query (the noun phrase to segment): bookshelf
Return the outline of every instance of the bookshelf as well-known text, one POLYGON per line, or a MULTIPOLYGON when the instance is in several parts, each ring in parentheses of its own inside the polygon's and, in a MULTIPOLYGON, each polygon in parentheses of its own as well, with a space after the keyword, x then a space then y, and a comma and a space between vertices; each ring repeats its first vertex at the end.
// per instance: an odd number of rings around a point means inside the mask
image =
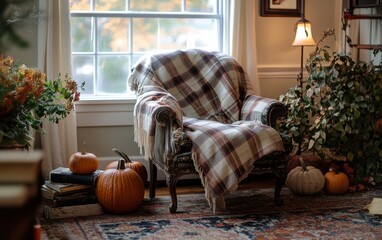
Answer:
POLYGON ((6 239, 10 240, 17 239, 34 239, 34 226, 36 223, 36 216, 41 200, 40 188, 42 181, 41 164, 43 156, 40 151, 28 151, 6 150, 0 150, 0 223, 0 228, 2 239, 6 239))

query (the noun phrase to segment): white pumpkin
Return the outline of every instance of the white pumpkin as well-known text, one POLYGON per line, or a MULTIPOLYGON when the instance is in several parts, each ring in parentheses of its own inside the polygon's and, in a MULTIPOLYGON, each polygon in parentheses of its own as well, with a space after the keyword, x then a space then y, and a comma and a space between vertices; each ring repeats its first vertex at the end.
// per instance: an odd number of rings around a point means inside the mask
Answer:
POLYGON ((287 176, 286 185, 293 193, 298 194, 306 195, 313 194, 320 192, 323 188, 325 184, 325 178, 320 170, 312 166, 306 166, 302 158, 300 158, 301 166, 298 166, 290 171, 287 176))

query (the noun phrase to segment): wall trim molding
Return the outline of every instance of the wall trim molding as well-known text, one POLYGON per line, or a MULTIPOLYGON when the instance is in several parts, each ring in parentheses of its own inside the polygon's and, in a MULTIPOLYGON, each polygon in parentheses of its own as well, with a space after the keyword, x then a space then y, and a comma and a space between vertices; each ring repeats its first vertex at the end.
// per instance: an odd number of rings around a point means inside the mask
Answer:
MULTIPOLYGON (((292 79, 290 78, 296 79, 296 78, 300 71, 300 66, 294 65, 259 65, 258 68, 258 73, 260 81, 268 79, 292 79)), ((304 76, 306 73, 306 71, 304 71, 304 76)))
POLYGON ((133 111, 136 100, 134 99, 115 99, 93 100, 88 99, 84 100, 80 100, 76 105, 76 111, 77 127, 91 127, 114 126, 130 126, 134 125, 133 111))

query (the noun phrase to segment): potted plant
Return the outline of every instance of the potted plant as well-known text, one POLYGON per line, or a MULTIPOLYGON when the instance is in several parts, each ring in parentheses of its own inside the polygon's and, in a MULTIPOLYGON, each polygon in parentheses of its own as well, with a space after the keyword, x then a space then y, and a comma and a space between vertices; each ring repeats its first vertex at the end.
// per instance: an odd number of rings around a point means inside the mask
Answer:
MULTIPOLYGON (((312 165, 318 168, 325 174, 328 170, 328 165, 320 161, 322 156, 319 156, 320 151, 316 151, 316 149, 308 146, 309 141, 315 133, 312 128, 314 124, 314 118, 319 110, 317 107, 317 100, 312 93, 314 90, 314 85, 311 81, 305 80, 299 75, 297 79, 298 84, 292 87, 284 94, 279 96, 279 100, 287 106, 288 110, 287 118, 284 119, 280 127, 280 131, 288 135, 292 138, 295 147, 290 159, 287 169, 288 172, 300 164, 299 158, 303 155, 304 160, 307 165, 312 165)), ((325 38, 334 35, 334 30, 329 30, 324 32, 324 34, 318 43, 316 49, 325 38)))
MULTIPOLYGON (((322 156, 339 161, 348 161, 355 170, 356 181, 371 177, 377 182, 382 181, 382 141, 377 122, 382 116, 382 74, 381 70, 382 64, 355 62, 350 55, 334 52, 329 54, 328 47, 320 45, 327 36, 334 36, 334 30, 325 31, 322 39, 318 42, 315 51, 311 53, 306 65, 309 76, 305 84, 302 99, 298 101, 306 106, 299 106, 298 111, 294 110, 297 105, 297 91, 290 91, 279 98, 289 106, 289 115, 282 128, 293 136, 303 134, 307 149, 317 152, 322 156), (298 129, 289 124, 301 119, 301 115, 310 120, 303 123, 305 127, 298 129), (294 133, 305 128, 305 132, 294 133)), ((299 139, 294 136, 294 140, 299 139)))
POLYGON ((317 110, 314 117, 314 123, 311 128, 312 134, 309 140, 309 144, 308 148, 318 150, 340 160, 344 160, 349 161, 355 170, 356 181, 360 181, 365 177, 373 177, 375 181, 380 182, 382 179, 382 139, 376 124, 382 116, 382 62, 378 63, 367 63, 353 60, 350 55, 333 52, 329 54, 326 48, 318 48, 312 53, 307 63, 309 75, 307 82, 312 85, 312 89, 310 97, 315 99, 317 110))
POLYGON ((27 67, 23 65, 16 64, 12 57, 4 57, 0 56, 0 146, 4 146, 15 145, 29 148, 30 142, 33 138, 32 134, 32 130, 43 131, 43 122, 45 118, 54 123, 57 123, 71 112, 74 106, 74 102, 78 101, 80 94, 77 90, 77 83, 70 78, 67 74, 64 76, 59 75, 54 81, 47 81, 44 73, 27 67))

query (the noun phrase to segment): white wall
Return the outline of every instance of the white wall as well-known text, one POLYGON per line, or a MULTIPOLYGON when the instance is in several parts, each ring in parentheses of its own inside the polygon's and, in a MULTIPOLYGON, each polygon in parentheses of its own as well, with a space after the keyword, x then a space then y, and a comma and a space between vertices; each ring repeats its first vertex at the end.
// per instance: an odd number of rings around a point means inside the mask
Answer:
MULTIPOLYGON (((300 17, 262 17, 257 10, 256 17, 257 57, 261 95, 272 98, 277 98, 282 94, 286 92, 288 88, 296 84, 297 75, 300 68, 300 47, 293 47, 292 44, 294 37, 294 26, 300 17)), ((305 18, 309 20, 312 24, 313 36, 316 41, 320 40, 323 31, 329 28, 335 28, 336 23, 334 18, 335 10, 335 1, 331 0, 305 0, 305 18)), ((315 47, 305 47, 304 52, 304 59, 308 58, 309 54, 315 47)), ((334 50, 334 40, 326 43, 334 50)), ((256 1, 259 10, 259 1, 256 1)))
MULTIPOLYGON (((37 59, 37 42, 38 26, 38 22, 37 18, 33 18, 28 20, 24 23, 20 23, 14 24, 14 29, 21 37, 29 42, 29 47, 21 49, 12 45, 6 52, 0 54, 8 56, 13 56, 15 60, 19 60, 19 62, 25 64, 29 67, 33 68, 37 68, 38 64, 37 59)), ((38 0, 32 0, 24 2, 26 3, 19 6, 31 10, 34 8, 38 9, 38 0)), ((1 0, 4 1, 6 0, 1 0)))

